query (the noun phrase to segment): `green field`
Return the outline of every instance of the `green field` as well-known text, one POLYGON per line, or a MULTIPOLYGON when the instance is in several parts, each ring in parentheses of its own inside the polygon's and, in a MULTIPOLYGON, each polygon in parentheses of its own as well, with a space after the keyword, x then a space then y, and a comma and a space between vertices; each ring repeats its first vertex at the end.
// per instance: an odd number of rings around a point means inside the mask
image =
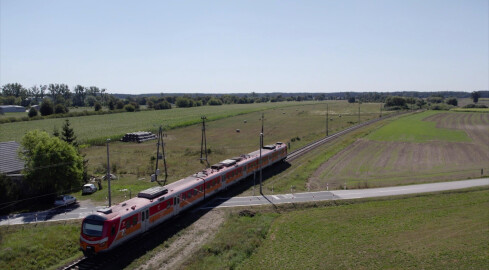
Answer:
POLYGON ((296 210, 283 210, 279 207, 280 214, 265 212, 255 218, 259 220, 267 216, 273 219, 268 233, 264 236, 261 227, 268 222, 255 222, 254 218, 244 217, 233 217, 228 219, 216 238, 203 247, 198 255, 193 257, 193 262, 184 268, 191 269, 358 269, 406 268, 411 269, 485 269, 489 263, 489 227, 486 223, 489 219, 489 189, 472 191, 392 198, 384 200, 370 200, 346 202, 340 202, 335 206, 304 209, 298 205, 296 210), (255 250, 232 240, 243 238, 255 239, 255 250), (255 232, 253 236, 249 236, 249 232, 255 232))
POLYGON ((376 131, 369 134, 366 138, 371 140, 382 141, 418 142, 426 142, 434 140, 438 140, 458 142, 466 142, 471 141, 464 131, 442 128, 437 128, 435 122, 423 121, 427 117, 440 113, 435 111, 425 111, 425 112, 408 116, 388 124, 376 131))

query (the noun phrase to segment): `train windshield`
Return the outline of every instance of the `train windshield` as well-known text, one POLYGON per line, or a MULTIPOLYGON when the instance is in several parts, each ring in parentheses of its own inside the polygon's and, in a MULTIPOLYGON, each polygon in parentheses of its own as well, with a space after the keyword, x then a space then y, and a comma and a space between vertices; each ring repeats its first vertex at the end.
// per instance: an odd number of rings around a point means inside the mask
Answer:
POLYGON ((102 236, 103 226, 103 221, 96 220, 86 219, 83 224, 83 232, 85 235, 92 236, 102 236))

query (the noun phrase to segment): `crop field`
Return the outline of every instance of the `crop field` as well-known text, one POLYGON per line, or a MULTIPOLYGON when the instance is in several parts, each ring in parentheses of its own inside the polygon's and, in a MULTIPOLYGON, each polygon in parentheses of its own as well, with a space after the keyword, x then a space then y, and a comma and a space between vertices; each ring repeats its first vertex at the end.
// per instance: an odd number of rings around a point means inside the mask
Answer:
POLYGON ((225 222, 214 239, 205 244, 183 269, 390 269, 394 268, 423 269, 485 269, 489 262, 489 228, 486 223, 489 218, 489 189, 477 189, 424 195, 414 195, 381 199, 331 202, 320 204, 285 206, 280 206, 276 210, 260 208, 254 217, 231 215, 225 222))
POLYGON ((445 112, 424 112, 424 113, 408 116, 392 122, 358 140, 320 166, 314 174, 309 179, 310 188, 314 190, 324 190, 328 184, 330 188, 358 188, 371 187, 462 179, 481 177, 481 174, 487 175, 489 171, 489 114, 477 113, 445 112))
MULTIPOLYGON (((325 123, 326 107, 324 103, 316 104, 305 104, 271 109, 264 112, 264 144, 280 141, 289 143, 292 150, 325 136, 325 123)), ((250 152, 259 148, 259 135, 261 131, 261 111, 247 114, 239 115, 206 123, 207 146, 209 150, 208 159, 211 165, 227 158, 250 152)), ((113 190, 131 190, 132 194, 155 184, 149 182, 149 176, 154 173, 156 152, 156 140, 143 143, 132 143, 110 142, 110 160, 111 170, 121 178, 111 183, 113 190)), ((166 157, 168 166, 169 182, 175 181, 205 168, 205 164, 200 164, 201 123, 167 131, 164 138, 166 157)), ((358 104, 349 104, 343 101, 328 102, 330 119, 329 128, 330 134, 344 129, 358 122, 358 104)), ((81 150, 88 157, 90 174, 97 176, 103 175, 106 170, 106 146, 92 146, 81 150)), ((379 116, 379 104, 362 104, 361 121, 365 121, 379 116)), ((98 192, 87 197, 96 200, 105 200, 106 192, 98 192)), ((115 192, 121 201, 129 195, 127 191, 115 192)), ((158 167, 162 170, 163 163, 161 160, 158 167)))
POLYGON ((283 107, 294 106, 305 104, 314 104, 314 102, 306 102, 302 103, 294 102, 282 102, 280 103, 261 103, 238 105, 207 106, 188 108, 176 108, 168 110, 131 112, 66 118, 61 118, 19 122, 0 124, 0 141, 18 140, 28 131, 34 129, 44 130, 50 133, 56 128, 60 129, 64 123, 65 119, 69 119, 72 127, 74 128, 80 142, 84 143, 94 141, 105 141, 106 138, 120 139, 125 133, 143 130, 148 130, 155 131, 161 125, 167 128, 174 128, 194 124, 200 121, 200 115, 206 115, 210 120, 223 118, 251 112, 283 107))

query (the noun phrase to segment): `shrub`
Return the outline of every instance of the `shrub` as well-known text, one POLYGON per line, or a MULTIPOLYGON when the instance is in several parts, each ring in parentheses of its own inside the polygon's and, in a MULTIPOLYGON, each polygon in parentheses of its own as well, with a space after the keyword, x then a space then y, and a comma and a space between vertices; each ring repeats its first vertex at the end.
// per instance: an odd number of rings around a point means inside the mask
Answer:
POLYGON ((45 98, 42 103, 40 107, 40 112, 42 116, 50 115, 53 114, 54 108, 53 109, 53 104, 49 99, 45 98))
POLYGON ((100 103, 98 102, 97 101, 94 105, 95 112, 96 111, 100 111, 102 107, 100 103))
POLYGON ((449 105, 458 106, 458 100, 455 98, 450 98, 446 100, 446 103, 449 105))
POLYGON ((222 103, 220 99, 212 98, 208 101, 208 103, 207 104, 211 106, 217 106, 222 105, 222 103))
POLYGON ((66 113, 66 109, 65 106, 61 104, 57 104, 55 107, 54 112, 56 114, 62 114, 66 113))
POLYGON ((116 103, 116 109, 123 109, 124 107, 124 102, 122 100, 118 100, 116 103))
POLYGON ((131 104, 128 104, 124 106, 124 109, 128 112, 133 112, 135 111, 135 107, 131 104))
POLYGON ((35 108, 31 108, 28 113, 28 117, 30 118, 34 117, 38 115, 38 112, 35 108))

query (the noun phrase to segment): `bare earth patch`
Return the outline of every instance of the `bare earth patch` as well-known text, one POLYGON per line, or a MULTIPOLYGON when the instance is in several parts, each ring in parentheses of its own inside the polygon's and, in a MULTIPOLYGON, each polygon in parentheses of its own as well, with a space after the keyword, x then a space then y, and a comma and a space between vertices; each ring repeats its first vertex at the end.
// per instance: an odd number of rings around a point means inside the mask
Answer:
POLYGON ((480 177, 482 167, 486 176, 489 171, 489 114, 475 113, 440 113, 426 118, 424 121, 435 121, 437 127, 464 130, 473 142, 457 142, 433 141, 426 143, 371 141, 364 139, 360 139, 321 165, 309 179, 308 184, 311 190, 324 190, 327 186, 332 189, 343 188, 346 182, 347 188, 359 188, 451 180, 480 177))
POLYGON ((180 265, 208 240, 213 238, 219 228, 224 220, 224 211, 214 209, 204 215, 188 228, 179 235, 177 239, 154 256, 145 264, 136 269, 178 269, 180 265))

